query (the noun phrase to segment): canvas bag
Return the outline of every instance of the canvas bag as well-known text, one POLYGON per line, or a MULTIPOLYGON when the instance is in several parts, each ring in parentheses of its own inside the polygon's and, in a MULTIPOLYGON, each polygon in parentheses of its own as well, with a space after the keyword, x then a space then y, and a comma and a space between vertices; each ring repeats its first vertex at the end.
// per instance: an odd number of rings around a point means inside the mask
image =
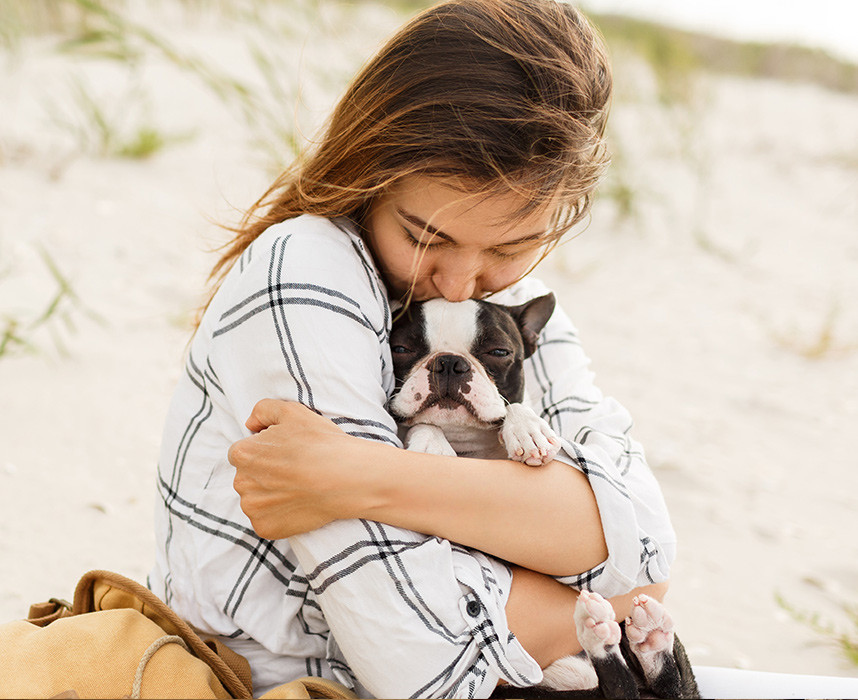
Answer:
MULTIPOLYGON (((93 571, 84 575, 76 586, 73 604, 57 599, 31 606, 29 619, 0 624, 0 698, 35 698, 66 697, 96 698, 252 698, 252 684, 249 664, 245 659, 215 639, 204 640, 182 619, 147 588, 121 575, 105 571, 93 571)), ((337 683, 319 678, 306 678, 287 683, 266 693, 264 698, 355 698, 350 691, 337 683)))

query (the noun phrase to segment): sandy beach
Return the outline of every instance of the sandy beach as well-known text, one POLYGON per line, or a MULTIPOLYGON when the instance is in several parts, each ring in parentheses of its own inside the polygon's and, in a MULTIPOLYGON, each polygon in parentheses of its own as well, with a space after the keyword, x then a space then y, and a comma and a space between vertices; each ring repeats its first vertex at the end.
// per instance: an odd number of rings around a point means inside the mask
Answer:
MULTIPOLYGON (((667 105, 657 97, 657 82, 646 64, 619 51, 615 57, 617 92, 610 133, 618 158, 585 230, 555 251, 536 273, 555 290, 579 329, 601 388, 627 406, 668 502, 681 545, 667 600, 691 659, 697 664, 814 674, 858 676, 834 644, 786 611, 785 604, 857 636, 841 607, 858 604, 858 462, 854 446, 858 414, 858 96, 809 84, 699 72, 684 100, 667 105)), ((71 595, 78 577, 90 568, 110 569, 144 582, 153 557, 154 476, 163 421, 217 245, 229 236, 213 222, 229 223, 265 189, 286 149, 271 151, 277 121, 310 134, 355 68, 403 19, 391 6, 371 4, 301 3, 292 15, 267 17, 265 2, 246 13, 202 11, 192 3, 129 3, 129 59, 107 58, 88 47, 59 51, 62 35, 21 36, 0 55, 0 334, 17 318, 16 335, 29 344, 7 342, 0 367, 0 621, 23 617, 30 602, 71 595), (255 122, 239 99, 215 91, 198 67, 180 65, 163 50, 167 44, 204 61, 219 76, 237 76, 269 102, 253 103, 255 122), (147 127, 158 131, 165 143, 146 158, 122 157, 117 153, 147 127), (114 121, 113 143, 99 138, 87 97, 114 121), (157 28, 164 47, 134 34, 134 27, 157 28), (272 52, 268 71, 253 47, 272 52), (63 283, 69 289, 42 323, 63 283)))

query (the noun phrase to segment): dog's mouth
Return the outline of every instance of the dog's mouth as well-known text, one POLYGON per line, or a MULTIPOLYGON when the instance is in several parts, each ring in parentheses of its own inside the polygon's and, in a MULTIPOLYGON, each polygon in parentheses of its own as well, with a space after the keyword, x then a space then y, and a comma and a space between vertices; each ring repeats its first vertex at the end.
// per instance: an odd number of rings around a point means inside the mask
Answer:
POLYGON ((461 408, 465 409, 476 416, 476 414, 470 402, 464 399, 459 400, 448 396, 440 396, 434 395, 427 398, 418 410, 418 413, 430 408, 435 407, 446 410, 455 410, 461 408))
POLYGON ((426 397, 417 409, 408 416, 400 415, 394 416, 406 425, 412 425, 418 422, 424 422, 427 413, 431 413, 431 422, 442 427, 446 421, 453 423, 461 422, 461 419, 467 416, 472 422, 482 426, 499 427, 502 423, 502 418, 495 421, 487 421, 480 417, 477 411, 468 399, 461 394, 454 396, 444 396, 433 393, 426 397))

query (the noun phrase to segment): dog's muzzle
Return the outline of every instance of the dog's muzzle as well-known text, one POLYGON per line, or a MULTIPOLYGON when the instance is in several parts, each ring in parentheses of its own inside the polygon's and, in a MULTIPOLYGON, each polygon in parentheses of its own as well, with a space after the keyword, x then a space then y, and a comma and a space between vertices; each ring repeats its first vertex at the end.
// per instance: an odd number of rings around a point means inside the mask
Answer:
POLYGON ((427 365, 430 388, 440 398, 455 398, 462 394, 470 393, 470 382, 473 376, 473 370, 470 363, 463 356, 452 354, 440 354, 432 359, 427 365))

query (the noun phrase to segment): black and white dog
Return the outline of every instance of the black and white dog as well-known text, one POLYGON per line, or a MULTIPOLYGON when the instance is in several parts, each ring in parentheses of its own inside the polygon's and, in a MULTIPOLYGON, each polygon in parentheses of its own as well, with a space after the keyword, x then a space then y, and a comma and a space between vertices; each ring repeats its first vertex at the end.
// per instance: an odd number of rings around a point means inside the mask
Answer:
MULTIPOLYGON (((390 340, 397 386, 388 406, 401 427, 407 449, 435 454, 494 458, 505 457, 536 467, 553 460, 561 445, 551 427, 525 403, 524 360, 535 352, 538 337, 554 310, 555 300, 551 293, 519 306, 507 307, 479 300, 451 303, 440 298, 413 304, 393 324, 390 340)), ((566 691, 596 689, 607 697, 638 697, 639 689, 629 663, 645 688, 661 697, 686 697, 674 653, 673 622, 659 601, 642 595, 636 598, 631 616, 624 623, 625 635, 610 604, 598 594, 582 590, 574 614, 578 637, 585 653, 560 659, 545 669, 542 689, 566 691)))

